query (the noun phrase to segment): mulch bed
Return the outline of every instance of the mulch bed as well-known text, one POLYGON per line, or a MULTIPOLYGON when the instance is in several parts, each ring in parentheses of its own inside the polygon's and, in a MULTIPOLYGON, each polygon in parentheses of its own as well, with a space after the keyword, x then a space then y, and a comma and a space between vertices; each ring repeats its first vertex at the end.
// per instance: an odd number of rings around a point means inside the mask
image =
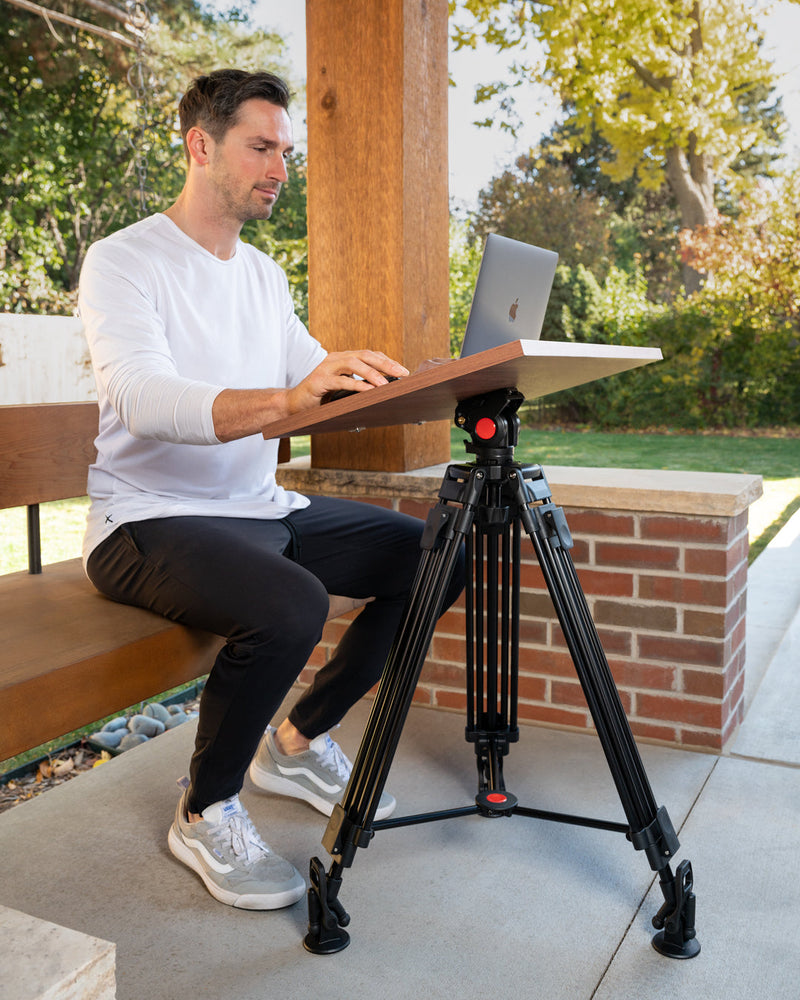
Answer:
POLYGON ((107 751, 99 752, 83 741, 79 744, 59 751, 31 766, 30 770, 0 785, 0 814, 16 805, 29 800, 76 777, 80 774, 92 769, 110 759, 111 755, 107 751))

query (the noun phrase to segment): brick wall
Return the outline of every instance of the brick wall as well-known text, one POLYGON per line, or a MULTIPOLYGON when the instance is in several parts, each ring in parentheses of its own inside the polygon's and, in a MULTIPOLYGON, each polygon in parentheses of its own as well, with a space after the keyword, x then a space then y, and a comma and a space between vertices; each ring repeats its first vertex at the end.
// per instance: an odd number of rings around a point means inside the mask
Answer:
MULTIPOLYGON (((609 470, 584 470, 570 482, 570 470, 547 471, 554 501, 563 505, 574 542, 572 557, 634 734, 640 739, 719 752, 742 720, 745 676, 745 619, 748 551, 747 506, 761 492, 758 477, 673 474, 664 486, 655 471, 643 475, 626 469, 615 485, 609 470), (566 502, 587 497, 587 483, 594 505, 566 502), (592 472, 602 473, 593 489, 592 472)), ((593 724, 530 541, 523 537, 520 649, 519 716, 522 720, 583 730, 593 724)), ((439 623, 415 697, 418 704, 460 712, 465 711, 465 613, 462 599, 439 623)), ((396 507, 424 518, 432 502, 396 494, 418 492, 417 488, 398 489, 407 476, 382 475, 372 498, 365 490, 353 491, 353 474, 348 472, 350 495, 396 507), (393 501, 381 494, 395 490, 393 501)), ((330 622, 303 679, 324 663, 348 622, 344 618, 330 622)), ((426 477, 422 492, 434 498, 439 480, 426 477)), ((335 474, 329 473, 329 492, 344 494, 344 483, 337 487, 335 474)), ((306 487, 319 491, 319 482, 306 487)))

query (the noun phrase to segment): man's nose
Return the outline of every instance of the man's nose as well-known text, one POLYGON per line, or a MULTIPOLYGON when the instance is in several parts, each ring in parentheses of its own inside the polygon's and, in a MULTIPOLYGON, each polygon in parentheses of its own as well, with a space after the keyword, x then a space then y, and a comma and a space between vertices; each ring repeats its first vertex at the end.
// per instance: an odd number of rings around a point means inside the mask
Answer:
POLYGON ((270 177, 281 182, 288 181, 288 171, 286 161, 282 155, 276 154, 270 164, 270 177))

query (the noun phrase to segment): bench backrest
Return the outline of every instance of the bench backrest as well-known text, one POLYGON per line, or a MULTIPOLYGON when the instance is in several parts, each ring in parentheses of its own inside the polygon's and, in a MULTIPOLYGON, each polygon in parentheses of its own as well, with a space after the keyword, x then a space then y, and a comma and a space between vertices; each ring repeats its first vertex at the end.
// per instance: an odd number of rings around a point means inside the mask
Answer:
POLYGON ((74 403, 28 404, 0 406, 0 509, 33 505, 44 502, 86 495, 88 467, 95 459, 94 441, 98 428, 98 409, 96 401, 74 403))

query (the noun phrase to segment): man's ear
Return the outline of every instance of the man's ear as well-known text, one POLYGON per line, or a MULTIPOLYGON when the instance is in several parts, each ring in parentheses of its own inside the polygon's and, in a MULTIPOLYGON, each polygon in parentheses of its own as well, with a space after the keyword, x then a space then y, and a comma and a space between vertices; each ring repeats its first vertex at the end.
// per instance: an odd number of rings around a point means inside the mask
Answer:
POLYGON ((211 140, 210 136, 203 129, 198 126, 194 126, 188 130, 186 137, 186 145, 190 159, 199 165, 204 165, 208 162, 211 140))

